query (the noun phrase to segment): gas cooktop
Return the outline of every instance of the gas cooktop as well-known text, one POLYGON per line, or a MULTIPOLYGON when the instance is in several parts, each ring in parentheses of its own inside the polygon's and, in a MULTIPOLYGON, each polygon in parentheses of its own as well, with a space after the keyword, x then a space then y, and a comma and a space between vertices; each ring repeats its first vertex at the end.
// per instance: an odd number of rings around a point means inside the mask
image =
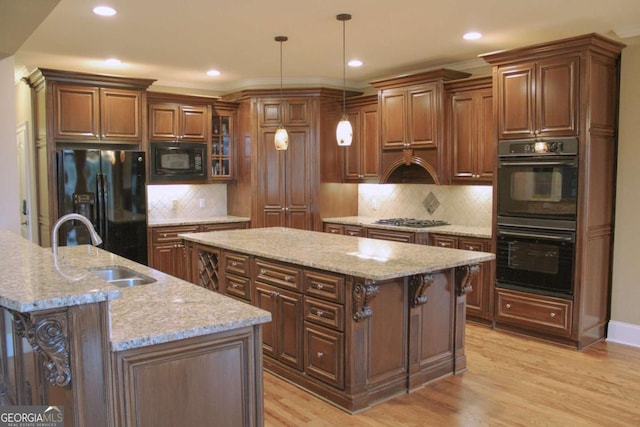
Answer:
POLYGON ((391 218, 389 219, 381 219, 374 222, 377 224, 389 225, 394 226, 400 226, 418 228, 424 228, 445 225, 449 225, 446 221, 438 220, 421 220, 410 218, 391 218))

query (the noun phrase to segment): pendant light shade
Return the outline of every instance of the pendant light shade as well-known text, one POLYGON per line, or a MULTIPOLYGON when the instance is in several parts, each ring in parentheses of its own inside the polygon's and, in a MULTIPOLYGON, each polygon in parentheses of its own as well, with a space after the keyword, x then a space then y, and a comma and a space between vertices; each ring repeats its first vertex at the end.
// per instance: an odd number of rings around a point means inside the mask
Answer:
MULTIPOLYGON (((288 147, 289 140, 287 131, 281 123, 275 134, 274 141, 275 146, 276 150, 286 150, 288 147)), ((282 50, 283 42, 288 40, 288 36, 276 36, 274 40, 280 43, 280 98, 284 97, 283 96, 282 71, 282 50)))
POLYGON ((352 142, 353 131, 352 126, 348 119, 346 112, 346 45, 345 26, 345 22, 351 19, 351 14, 338 14, 335 18, 343 23, 343 41, 342 45, 343 51, 342 63, 343 67, 343 105, 342 118, 338 124, 336 130, 336 138, 339 146, 350 146, 352 142))

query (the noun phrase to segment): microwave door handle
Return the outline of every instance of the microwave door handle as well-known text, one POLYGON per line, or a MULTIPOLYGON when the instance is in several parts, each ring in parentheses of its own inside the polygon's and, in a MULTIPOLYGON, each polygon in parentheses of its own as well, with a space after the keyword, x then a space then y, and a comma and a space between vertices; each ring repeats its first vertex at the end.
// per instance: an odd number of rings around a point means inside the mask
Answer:
POLYGON ((577 162, 570 160, 566 161, 547 161, 549 162, 541 161, 503 161, 499 162, 499 166, 532 166, 536 167, 553 166, 571 166, 575 167, 577 162))
POLYGON ((536 234, 525 233, 508 231, 498 231, 498 235, 510 236, 514 237, 537 238, 542 238, 550 240, 559 241, 567 241, 572 242, 574 241, 573 237, 569 236, 560 236, 545 234, 536 233, 536 234))

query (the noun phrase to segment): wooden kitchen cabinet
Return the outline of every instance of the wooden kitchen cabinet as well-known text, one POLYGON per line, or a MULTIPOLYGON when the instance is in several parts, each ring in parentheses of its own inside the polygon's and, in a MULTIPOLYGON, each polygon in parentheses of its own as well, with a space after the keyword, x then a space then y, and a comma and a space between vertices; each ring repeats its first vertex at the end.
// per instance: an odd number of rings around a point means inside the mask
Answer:
POLYGON ((573 54, 541 59, 539 60, 501 66, 496 69, 499 122, 499 139, 513 139, 539 137, 576 136, 578 132, 578 122, 579 104, 578 89, 580 70, 580 55, 573 54))
POLYGON ((344 182, 369 182, 378 183, 380 176, 380 151, 378 113, 378 100, 377 95, 349 99, 346 112, 353 129, 353 140, 351 145, 343 148, 344 156, 344 182))
POLYGON ((570 300, 504 289, 496 289, 496 320, 505 322, 527 329, 533 329, 545 333, 567 337, 571 334, 572 319, 571 315, 573 302, 570 300))
POLYGON ((366 228, 366 237, 376 239, 394 241, 398 242, 413 243, 415 242, 415 232, 396 231, 383 229, 371 228, 366 228))
MULTIPOLYGON (((177 234, 209 231, 238 229, 247 228, 248 222, 231 222, 229 223, 195 224, 194 225, 149 227, 148 232, 149 237, 148 240, 149 266, 166 273, 185 280, 196 281, 197 276, 191 277, 190 265, 188 259, 184 243, 177 234)), ((206 284, 196 283, 197 284, 207 287, 206 284)))
POLYGON ((68 140, 80 140, 84 142, 98 142, 138 143, 142 141, 143 118, 143 91, 136 89, 122 89, 80 85, 76 84, 54 84, 54 138, 68 140))
POLYGON ((323 217, 351 216, 357 213, 357 186, 325 185, 343 183, 343 147, 338 146, 335 139, 335 129, 341 113, 343 91, 322 88, 318 89, 288 89, 282 95, 276 90, 248 90, 226 95, 223 100, 239 104, 234 127, 237 136, 235 150, 234 178, 227 186, 228 204, 228 214, 252 218, 252 227, 282 226, 321 231, 323 217), (288 150, 277 151, 274 145, 274 134, 280 125, 285 126, 289 136, 288 150))
POLYGON ((234 133, 235 111, 237 106, 218 102, 213 106, 211 132, 211 169, 210 176, 213 181, 227 181, 233 179, 234 173, 234 155, 235 150, 234 133))
MULTIPOLYGON (((483 323, 488 323, 493 321, 493 312, 492 308, 493 292, 493 287, 491 281, 491 271, 495 262, 494 260, 489 263, 480 264, 478 273, 472 278, 471 283, 472 291, 466 294, 466 314, 468 319, 477 321, 483 323)), ((430 233, 430 245, 446 248, 459 249, 474 251, 490 252, 490 240, 477 238, 430 233)))
POLYGON ((445 83, 447 94, 447 114, 448 142, 446 149, 449 166, 450 182, 457 184, 492 184, 494 166, 495 168, 497 139, 495 135, 492 82, 491 76, 479 78, 469 79, 445 83))
POLYGON ((152 141, 178 141, 209 142, 210 128, 210 111, 208 106, 204 105, 189 105, 174 103, 154 103, 149 103, 149 139, 152 141))
POLYGON ((336 234, 347 235, 361 237, 366 237, 366 228, 359 226, 350 225, 342 224, 328 223, 324 223, 323 230, 325 232, 336 234))

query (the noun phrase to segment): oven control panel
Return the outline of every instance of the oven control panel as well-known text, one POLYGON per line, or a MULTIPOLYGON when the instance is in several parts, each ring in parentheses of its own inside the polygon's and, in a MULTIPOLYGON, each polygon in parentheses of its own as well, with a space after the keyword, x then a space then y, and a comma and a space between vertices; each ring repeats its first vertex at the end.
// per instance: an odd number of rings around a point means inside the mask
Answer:
POLYGON ((555 139, 541 139, 502 141, 499 142, 498 155, 503 157, 518 156, 533 156, 556 155, 576 155, 578 151, 578 142, 577 138, 557 138, 555 139))

